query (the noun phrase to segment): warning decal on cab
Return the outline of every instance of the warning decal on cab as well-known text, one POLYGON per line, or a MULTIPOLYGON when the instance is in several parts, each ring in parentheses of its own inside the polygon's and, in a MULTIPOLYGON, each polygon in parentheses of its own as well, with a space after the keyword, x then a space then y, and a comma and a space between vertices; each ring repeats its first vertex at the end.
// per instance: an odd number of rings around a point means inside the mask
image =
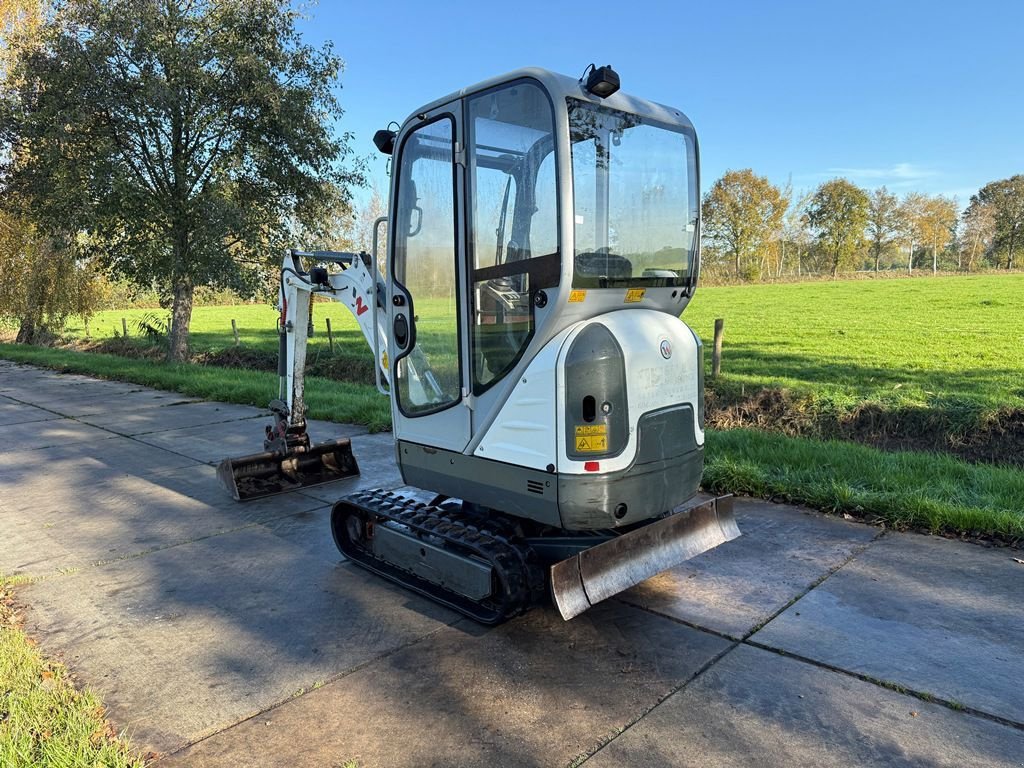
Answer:
POLYGON ((624 303, 635 303, 640 302, 643 300, 645 293, 645 289, 641 288, 635 289, 628 289, 625 296, 624 303))
POLYGON ((607 426, 603 424, 597 425, 577 425, 575 428, 575 452, 601 452, 607 450, 607 426))
POLYGON ((584 301, 586 297, 586 290, 571 290, 568 301, 570 303, 579 303, 584 301))

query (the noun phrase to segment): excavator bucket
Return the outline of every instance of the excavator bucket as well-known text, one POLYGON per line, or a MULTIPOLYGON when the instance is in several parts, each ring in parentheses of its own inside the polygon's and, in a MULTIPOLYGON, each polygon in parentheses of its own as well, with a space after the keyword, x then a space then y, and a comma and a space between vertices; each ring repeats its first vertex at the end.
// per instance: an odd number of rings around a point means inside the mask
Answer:
POLYGON ((242 457, 225 459, 218 466, 217 473, 220 480, 236 500, 246 501, 313 486, 345 478, 359 475, 359 470, 348 438, 342 438, 307 447, 298 447, 285 452, 267 451, 242 457))
POLYGON ((740 536, 733 510, 732 496, 723 496, 698 505, 678 510, 667 516, 585 550, 552 566, 550 572, 552 597, 563 618, 569 620, 592 606, 682 562, 740 536))

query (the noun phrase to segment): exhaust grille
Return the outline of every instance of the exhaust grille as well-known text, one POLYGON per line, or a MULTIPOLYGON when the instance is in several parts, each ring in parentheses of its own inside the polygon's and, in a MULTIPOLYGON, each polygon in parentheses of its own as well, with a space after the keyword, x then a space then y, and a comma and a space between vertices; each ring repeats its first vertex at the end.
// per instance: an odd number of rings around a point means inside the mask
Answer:
POLYGON ((527 492, 543 495, 544 493, 544 484, 542 481, 534 480, 527 480, 527 492))

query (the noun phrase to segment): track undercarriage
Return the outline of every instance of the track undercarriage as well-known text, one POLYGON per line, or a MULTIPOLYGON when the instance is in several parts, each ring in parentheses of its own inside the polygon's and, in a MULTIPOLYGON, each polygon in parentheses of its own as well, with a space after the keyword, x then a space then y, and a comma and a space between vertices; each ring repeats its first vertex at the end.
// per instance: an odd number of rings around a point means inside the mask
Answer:
POLYGON ((451 608, 483 624, 495 625, 522 613, 550 597, 566 619, 676 563, 738 536, 729 496, 675 510, 656 520, 618 531, 569 532, 539 525, 471 504, 439 498, 428 504, 389 491, 369 490, 347 496, 334 505, 331 518, 332 533, 339 550, 353 563, 451 608))

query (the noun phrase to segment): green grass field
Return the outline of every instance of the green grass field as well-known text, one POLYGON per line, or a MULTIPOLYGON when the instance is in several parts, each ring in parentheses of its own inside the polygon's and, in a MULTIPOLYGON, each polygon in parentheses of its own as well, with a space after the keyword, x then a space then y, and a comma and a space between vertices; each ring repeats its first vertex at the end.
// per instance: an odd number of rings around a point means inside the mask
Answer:
POLYGON ((769 384, 811 389, 834 398, 916 402, 925 405, 951 398, 969 399, 989 408, 1024 406, 1024 274, 882 280, 865 280, 700 288, 683 317, 706 341, 712 338, 715 317, 725 318, 723 371, 730 379, 753 386, 769 384))

